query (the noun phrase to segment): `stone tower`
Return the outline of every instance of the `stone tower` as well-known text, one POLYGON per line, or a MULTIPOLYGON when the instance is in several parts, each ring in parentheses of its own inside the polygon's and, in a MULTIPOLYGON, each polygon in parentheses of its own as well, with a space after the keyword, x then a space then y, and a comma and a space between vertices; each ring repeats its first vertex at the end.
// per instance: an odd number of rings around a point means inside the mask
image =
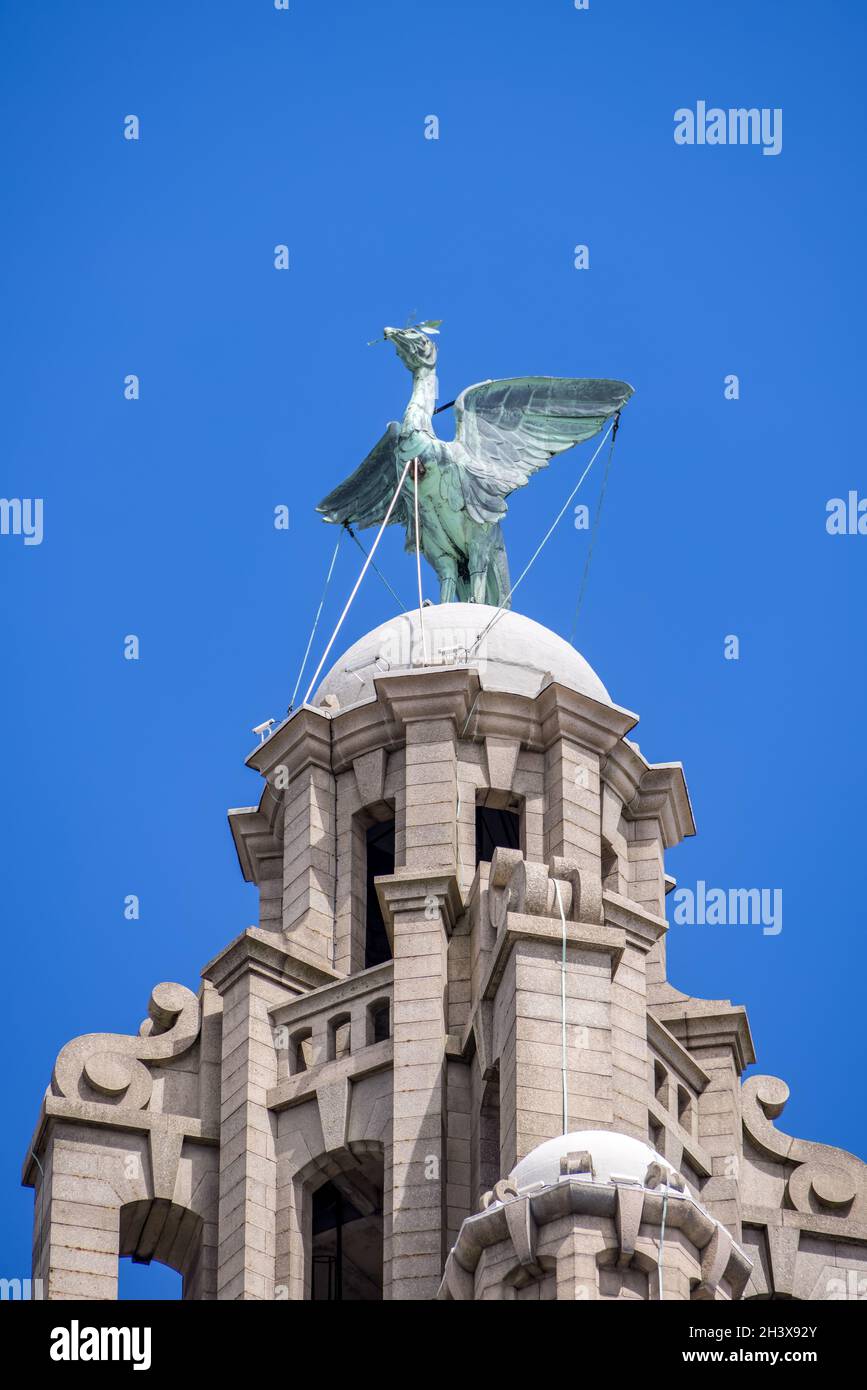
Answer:
POLYGON ((24 1181, 35 1188, 34 1272, 49 1298, 116 1298, 118 1255, 162 1261, 183 1273, 184 1299, 695 1299, 863 1297, 867 1289, 867 1167, 849 1153, 788 1137, 773 1125, 788 1095, 782 1080, 742 1074, 755 1057, 744 1007, 682 994, 666 980, 665 850, 695 830, 681 765, 648 762, 629 736, 637 717, 615 704, 583 658, 559 637, 517 613, 451 603, 424 609, 424 649, 417 614, 394 619, 349 648, 307 704, 290 715, 247 760, 264 780, 260 804, 229 812, 242 873, 259 888, 259 918, 205 965, 197 994, 178 984, 157 984, 139 1036, 85 1035, 60 1051, 24 1167, 24 1181))

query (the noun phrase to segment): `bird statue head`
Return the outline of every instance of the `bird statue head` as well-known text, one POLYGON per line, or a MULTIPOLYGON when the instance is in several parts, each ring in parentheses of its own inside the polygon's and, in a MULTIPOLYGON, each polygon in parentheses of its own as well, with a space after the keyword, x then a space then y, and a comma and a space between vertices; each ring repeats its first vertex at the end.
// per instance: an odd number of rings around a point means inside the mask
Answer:
POLYGON ((435 324, 425 324, 417 327, 396 328, 388 327, 383 329, 384 338, 392 343, 400 359, 407 368, 413 372, 423 368, 435 368, 437 357, 436 345, 428 333, 438 331, 435 324), (428 329, 423 333, 422 328, 428 329))

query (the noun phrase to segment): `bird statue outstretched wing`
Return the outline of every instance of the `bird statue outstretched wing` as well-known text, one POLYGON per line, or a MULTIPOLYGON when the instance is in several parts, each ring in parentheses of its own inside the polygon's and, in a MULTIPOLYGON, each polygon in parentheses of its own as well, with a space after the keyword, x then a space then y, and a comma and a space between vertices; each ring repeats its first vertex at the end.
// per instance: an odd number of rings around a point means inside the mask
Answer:
MULTIPOLYGON (((392 420, 382 436, 355 471, 322 500, 317 508, 327 521, 343 525, 354 525, 363 528, 382 522, 395 491, 400 475, 397 458, 397 449, 400 430, 398 424, 392 420)), ((391 515, 389 524, 402 523, 406 525, 410 518, 405 501, 406 494, 401 493, 391 515)))
POLYGON ((549 462, 553 456, 593 436, 630 398, 633 388, 623 381, 542 377, 523 377, 479 383, 464 390, 455 402, 456 425, 455 440, 448 446, 451 463, 457 468, 466 509, 475 521, 488 524, 500 520, 507 511, 506 498, 549 462))

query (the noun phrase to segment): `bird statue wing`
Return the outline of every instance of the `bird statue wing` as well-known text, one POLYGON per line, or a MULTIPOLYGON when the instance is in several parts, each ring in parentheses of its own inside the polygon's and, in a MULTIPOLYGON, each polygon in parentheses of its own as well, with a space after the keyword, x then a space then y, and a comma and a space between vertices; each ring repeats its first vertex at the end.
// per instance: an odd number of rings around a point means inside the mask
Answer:
MULTIPOLYGON (((355 471, 318 504, 317 511, 323 514, 327 521, 339 524, 351 524, 363 528, 382 522, 395 491, 400 474, 397 456, 399 425, 392 421, 384 434, 355 471)), ((392 513, 389 524, 408 521, 403 508, 404 497, 402 493, 392 513)))
POLYGON ((459 465, 466 509, 477 522, 495 522, 506 513, 505 498, 514 490, 525 485, 533 473, 546 466, 551 457, 593 436, 630 398, 633 388, 623 381, 542 377, 525 377, 480 383, 464 390, 455 402, 456 436, 449 448, 454 462, 459 465))

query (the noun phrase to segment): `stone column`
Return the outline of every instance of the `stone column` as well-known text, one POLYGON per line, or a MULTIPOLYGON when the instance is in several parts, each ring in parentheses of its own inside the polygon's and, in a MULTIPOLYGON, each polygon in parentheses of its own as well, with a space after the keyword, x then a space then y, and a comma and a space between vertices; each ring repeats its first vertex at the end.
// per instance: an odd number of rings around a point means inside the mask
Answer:
MULTIPOLYGON (((501 977, 496 990, 493 1019, 494 1053, 500 1057, 501 1114, 501 1176, 538 1144, 563 1132, 561 957, 562 929, 551 919, 529 918, 510 913, 501 977)), ((567 927, 566 1005, 568 1129, 613 1128, 615 1115, 611 1029, 611 964, 622 948, 620 934, 587 924, 568 922, 567 927)))
POLYGON ((246 762, 265 778, 275 797, 282 798, 283 861, 282 866, 282 935, 294 955, 312 966, 332 968, 334 951, 336 823, 335 786, 331 757, 331 720, 324 715, 304 707, 287 720, 246 762))
POLYGON ((222 1299, 273 1299, 275 1279, 277 1171, 274 1118, 267 1105, 268 1092, 278 1081, 278 1057, 269 1010, 326 981, 250 928, 204 969, 203 976, 215 986, 223 998, 221 1081, 218 1297, 222 1299))
POLYGON ((409 868, 377 881, 384 914, 392 936, 394 959, 394 1003, 393 1022, 394 1070, 391 1266, 391 1298, 398 1300, 432 1299, 437 1293, 445 1258, 447 1160, 446 1137, 447 1106, 446 1065, 448 939, 461 906, 455 872, 413 873, 409 868))
POLYGON ((105 1172, 105 1155, 86 1143, 86 1131, 71 1129, 71 1141, 54 1134, 44 1151, 35 1181, 35 1209, 33 1255, 33 1278, 41 1282, 33 1289, 33 1296, 49 1300, 117 1300, 120 1197, 105 1172))

